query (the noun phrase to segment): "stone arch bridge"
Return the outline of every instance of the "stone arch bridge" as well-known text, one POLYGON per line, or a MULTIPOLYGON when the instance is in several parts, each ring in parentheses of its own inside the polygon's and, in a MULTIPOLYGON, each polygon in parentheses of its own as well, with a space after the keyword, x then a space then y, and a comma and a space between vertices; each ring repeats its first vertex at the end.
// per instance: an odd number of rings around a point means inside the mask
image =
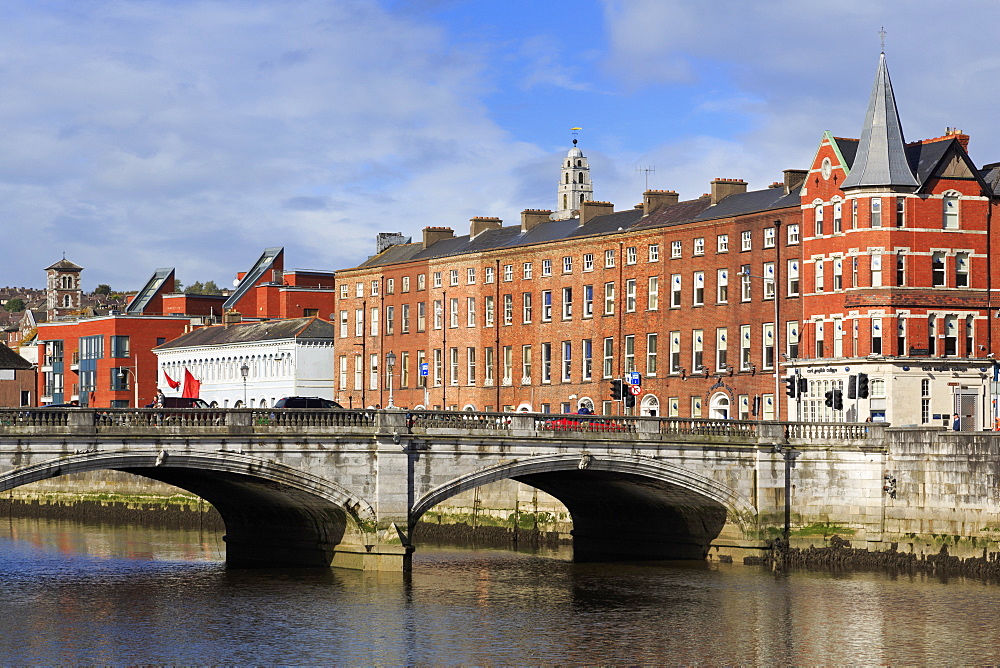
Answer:
POLYGON ((423 513, 457 493, 503 479, 513 479, 547 492, 565 504, 572 517, 576 560, 703 559, 712 551, 759 550, 768 531, 788 524, 792 499, 815 500, 843 488, 843 475, 861 481, 850 503, 871 510, 852 514, 863 525, 880 513, 884 429, 877 425, 755 422, 536 414, 376 411, 93 409, 0 409, 0 491, 67 474, 103 470, 128 472, 180 487, 214 504, 225 522, 227 563, 230 567, 335 566, 379 570, 408 570, 414 526, 423 513), (815 463, 809 491, 796 491, 803 457, 815 463))

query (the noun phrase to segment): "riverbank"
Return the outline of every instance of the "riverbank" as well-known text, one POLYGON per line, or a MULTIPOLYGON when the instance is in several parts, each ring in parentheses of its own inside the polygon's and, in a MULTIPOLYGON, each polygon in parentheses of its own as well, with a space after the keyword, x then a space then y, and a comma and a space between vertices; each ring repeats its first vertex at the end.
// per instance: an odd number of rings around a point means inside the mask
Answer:
POLYGON ((761 556, 746 557, 743 561, 745 565, 762 566, 773 571, 810 570, 857 572, 881 572, 970 577, 1000 582, 1000 552, 991 552, 984 548, 980 557, 962 557, 951 554, 947 545, 941 545, 938 553, 920 553, 900 551, 898 543, 891 543, 888 550, 875 551, 852 547, 850 542, 834 534, 821 548, 813 545, 803 548, 791 546, 781 539, 769 540, 769 550, 761 556))
POLYGON ((0 499, 0 516, 13 518, 69 520, 91 524, 137 525, 161 529, 225 530, 222 518, 213 506, 196 497, 181 495, 163 496, 159 495, 67 492, 44 492, 25 496, 6 495, 0 499))

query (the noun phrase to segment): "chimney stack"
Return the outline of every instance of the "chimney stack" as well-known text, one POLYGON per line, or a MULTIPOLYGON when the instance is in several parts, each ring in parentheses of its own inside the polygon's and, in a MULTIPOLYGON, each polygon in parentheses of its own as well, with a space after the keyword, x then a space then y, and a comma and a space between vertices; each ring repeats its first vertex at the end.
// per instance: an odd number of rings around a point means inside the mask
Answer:
POLYGON ((579 226, 582 226, 597 216, 613 213, 614 209, 614 205, 610 202, 596 201, 585 201, 580 204, 579 226))
POLYGON ((223 324, 225 328, 227 328, 232 325, 242 323, 242 314, 234 309, 228 309, 223 315, 223 324))
POLYGON ((470 220, 470 239, 474 239, 485 231, 496 229, 500 229, 502 225, 502 219, 494 217, 475 217, 470 220))
POLYGON ((552 210, 526 209, 521 212, 521 229, 522 233, 529 231, 539 224, 551 220, 552 210))
POLYGON ((426 249, 435 243, 442 240, 454 237, 454 232, 451 228, 445 227, 427 227, 423 229, 423 249, 426 249))
POLYGON ((679 196, 676 191, 668 190, 646 190, 643 195, 643 215, 647 216, 662 207, 677 204, 679 200, 679 196))
POLYGON ((954 137, 967 153, 970 139, 969 135, 964 133, 956 127, 946 127, 945 137, 954 137))
POLYGON ((786 195, 789 194, 803 183, 806 179, 808 174, 807 170, 788 169, 783 171, 784 177, 784 190, 786 195))
POLYGON ((747 183, 740 179, 729 179, 717 178, 711 182, 711 204, 715 205, 730 195, 744 193, 747 191, 747 183))

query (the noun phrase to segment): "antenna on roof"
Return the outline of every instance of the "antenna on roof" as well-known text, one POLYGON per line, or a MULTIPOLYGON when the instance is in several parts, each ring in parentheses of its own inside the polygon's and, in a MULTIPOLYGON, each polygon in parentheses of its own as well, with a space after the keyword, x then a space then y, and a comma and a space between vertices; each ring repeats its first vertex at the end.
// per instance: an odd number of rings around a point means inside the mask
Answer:
POLYGON ((655 166, 649 165, 651 166, 639 167, 636 168, 636 172, 645 172, 645 187, 644 191, 649 191, 648 181, 650 173, 655 173, 655 166))

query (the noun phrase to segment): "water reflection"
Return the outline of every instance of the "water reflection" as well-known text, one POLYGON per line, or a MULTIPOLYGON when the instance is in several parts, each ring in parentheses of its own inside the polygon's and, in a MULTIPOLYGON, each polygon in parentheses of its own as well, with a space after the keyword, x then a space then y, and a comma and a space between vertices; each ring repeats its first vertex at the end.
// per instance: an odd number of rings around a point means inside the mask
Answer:
POLYGON ((698 563, 644 564, 573 564, 568 549, 533 554, 437 548, 418 550, 412 575, 328 570, 226 571, 222 541, 213 533, 82 526, 70 523, 13 520, 0 535, 0 656, 3 664, 396 664, 986 664, 1000 662, 1000 626, 992 621, 1000 589, 973 581, 862 574, 793 573, 776 575, 749 568, 698 563))

